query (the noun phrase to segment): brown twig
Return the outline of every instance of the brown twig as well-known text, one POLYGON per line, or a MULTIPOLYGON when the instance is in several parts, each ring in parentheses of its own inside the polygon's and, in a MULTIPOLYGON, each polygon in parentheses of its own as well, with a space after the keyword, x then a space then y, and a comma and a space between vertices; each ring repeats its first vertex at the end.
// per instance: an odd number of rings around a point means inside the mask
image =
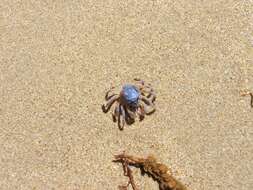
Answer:
POLYGON ((250 105, 253 109, 253 93, 251 92, 243 92, 245 93, 241 93, 241 97, 242 96, 250 95, 251 99, 250 105))
POLYGON ((138 190, 138 189, 136 185, 133 177, 132 170, 130 169, 128 161, 126 159, 122 159, 121 163, 122 161, 122 164, 125 177, 126 175, 129 179, 129 180, 127 184, 128 185, 122 185, 118 186, 119 188, 119 190, 127 190, 128 187, 131 183, 131 185, 133 189, 134 190, 138 190))
POLYGON ((129 178, 129 180, 128 184, 125 189, 120 189, 122 190, 126 190, 130 183, 132 185, 133 189, 133 190, 137 189, 135 185, 131 171, 128 165, 132 165, 138 167, 145 173, 152 177, 154 180, 158 182, 160 190, 186 190, 186 188, 182 183, 177 180, 171 175, 170 171, 166 165, 157 162, 154 156, 149 156, 146 158, 141 158, 133 156, 127 155, 126 156, 125 152, 121 153, 123 154, 115 155, 115 159, 114 161, 123 163, 124 173, 126 173, 129 178))

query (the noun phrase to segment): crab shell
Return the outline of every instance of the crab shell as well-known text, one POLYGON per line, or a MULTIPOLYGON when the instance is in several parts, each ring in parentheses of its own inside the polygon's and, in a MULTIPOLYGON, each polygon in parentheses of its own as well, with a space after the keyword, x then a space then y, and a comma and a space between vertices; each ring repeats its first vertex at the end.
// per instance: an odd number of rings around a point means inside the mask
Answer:
POLYGON ((127 85, 124 85, 120 94, 121 97, 123 102, 127 105, 131 107, 136 108, 138 106, 139 96, 140 98, 140 93, 138 89, 133 85, 129 84, 125 84, 127 85))

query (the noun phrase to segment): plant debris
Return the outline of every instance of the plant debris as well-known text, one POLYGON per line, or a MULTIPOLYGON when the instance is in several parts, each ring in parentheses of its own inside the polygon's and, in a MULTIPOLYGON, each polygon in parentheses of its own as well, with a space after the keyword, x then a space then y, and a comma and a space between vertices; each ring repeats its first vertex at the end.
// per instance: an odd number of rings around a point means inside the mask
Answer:
POLYGON ((127 190, 129 185, 131 184, 131 185, 133 189, 134 190, 138 190, 137 185, 136 187, 135 182, 133 176, 132 171, 129 166, 129 162, 128 164, 127 160, 124 159, 124 161, 122 163, 124 174, 126 176, 130 179, 129 180, 127 184, 128 185, 123 185, 119 186, 119 190, 127 190))
POLYGON ((250 105, 253 109, 253 93, 248 91, 246 92, 241 93, 241 97, 242 96, 250 95, 251 99, 250 105))
POLYGON ((185 186, 180 182, 173 177, 169 169, 166 165, 157 162, 157 161, 155 157, 151 155, 146 158, 141 158, 133 156, 128 155, 123 152, 124 153, 120 154, 114 156, 115 158, 114 162, 121 162, 123 166, 124 174, 126 176, 129 178, 127 185, 123 186, 119 186, 119 190, 127 190, 128 186, 131 184, 133 190, 138 190, 133 177, 132 172, 129 166, 134 166, 140 168, 143 173, 143 174, 147 174, 153 178, 154 180, 158 182, 159 186, 159 190, 187 190, 185 186))

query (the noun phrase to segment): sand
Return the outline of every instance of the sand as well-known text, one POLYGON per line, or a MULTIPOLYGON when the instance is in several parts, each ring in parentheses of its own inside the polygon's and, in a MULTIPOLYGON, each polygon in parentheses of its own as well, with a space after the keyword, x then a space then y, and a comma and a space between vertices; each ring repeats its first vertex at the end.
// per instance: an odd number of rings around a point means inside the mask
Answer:
MULTIPOLYGON (((190 0, 184 1, 160 0, 147 1, 109 0, 65 1, 35 0, 27 1, 1 0, 0 5, 0 172, 0 190, 25 189, 48 190, 52 189, 83 190, 117 189, 118 185, 126 183, 127 179, 123 174, 121 165, 112 163, 113 155, 125 150, 130 154, 141 156, 156 155, 157 159, 170 167, 174 175, 192 190, 253 190, 253 110, 250 106, 250 96, 240 97, 241 90, 253 90, 252 35, 253 28, 252 21, 253 5, 252 1, 218 0, 190 0), (142 121, 126 127, 124 131, 119 130, 109 114, 104 114, 101 109, 106 90, 112 86, 131 81, 135 76, 153 84, 157 93, 156 112, 142 121)), ((158 189, 158 185, 146 176, 142 177, 137 169, 133 169, 137 183, 141 190, 158 189)))

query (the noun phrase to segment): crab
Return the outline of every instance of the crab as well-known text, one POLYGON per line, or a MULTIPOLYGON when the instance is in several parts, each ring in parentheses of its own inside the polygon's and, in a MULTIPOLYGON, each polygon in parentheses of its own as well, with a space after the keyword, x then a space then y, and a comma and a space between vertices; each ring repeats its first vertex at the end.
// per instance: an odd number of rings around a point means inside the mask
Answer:
POLYGON ((118 122, 118 128, 123 131, 125 123, 129 124, 133 123, 138 116, 140 121, 144 119, 145 115, 149 115, 155 112, 155 106, 154 102, 156 98, 156 96, 151 84, 147 83, 140 79, 134 79, 134 84, 126 84, 122 86, 120 90, 117 91, 117 87, 113 87, 107 91, 105 97, 106 103, 101 107, 106 114, 110 109, 113 105, 112 117, 114 122, 118 122))

